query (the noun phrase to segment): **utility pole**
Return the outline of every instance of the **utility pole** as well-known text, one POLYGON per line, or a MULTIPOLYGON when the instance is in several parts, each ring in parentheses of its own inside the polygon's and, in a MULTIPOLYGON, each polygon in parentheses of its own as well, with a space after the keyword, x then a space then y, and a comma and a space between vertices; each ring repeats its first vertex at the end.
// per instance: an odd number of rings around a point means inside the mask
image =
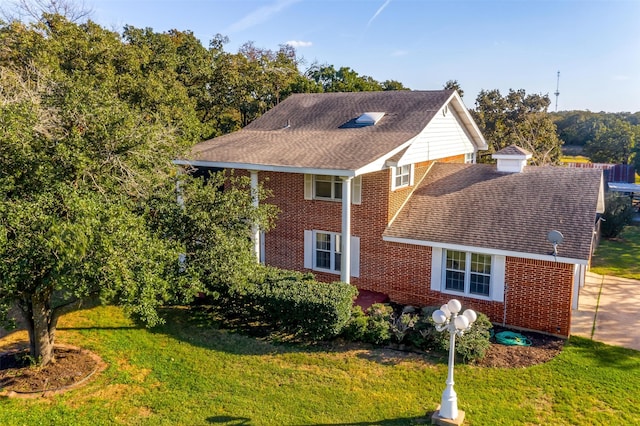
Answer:
POLYGON ((555 112, 557 112, 558 108, 558 98, 560 93, 559 90, 559 85, 560 71, 558 71, 557 74, 557 87, 555 92, 554 93, 556 99, 555 106, 555 112))

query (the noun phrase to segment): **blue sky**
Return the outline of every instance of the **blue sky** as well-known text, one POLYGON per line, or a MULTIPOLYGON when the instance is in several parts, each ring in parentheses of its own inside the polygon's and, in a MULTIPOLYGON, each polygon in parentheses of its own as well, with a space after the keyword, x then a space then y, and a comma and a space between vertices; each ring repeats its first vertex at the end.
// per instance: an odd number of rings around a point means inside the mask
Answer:
POLYGON ((104 26, 119 30, 126 24, 138 27, 150 27, 159 33, 170 29, 191 30, 206 46, 217 32, 228 36, 231 42, 224 49, 234 53, 244 42, 253 41, 257 47, 275 50, 280 44, 291 43, 308 66, 315 63, 350 67, 362 75, 368 75, 380 81, 397 80, 413 90, 440 89, 448 79, 458 80, 465 93, 464 102, 472 108, 479 90, 499 89, 504 95, 510 88, 551 95, 554 111, 557 71, 561 71, 558 104, 558 110, 587 109, 593 111, 640 111, 640 0, 472 0, 126 0, 85 0, 85 5, 93 9, 92 19, 104 26))

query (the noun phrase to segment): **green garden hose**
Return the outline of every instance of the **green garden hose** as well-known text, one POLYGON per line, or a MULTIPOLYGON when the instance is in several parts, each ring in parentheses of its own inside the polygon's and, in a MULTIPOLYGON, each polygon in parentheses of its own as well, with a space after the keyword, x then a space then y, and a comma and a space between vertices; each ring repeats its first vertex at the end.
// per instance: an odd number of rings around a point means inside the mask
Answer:
POLYGON ((513 332, 509 331, 504 331, 495 334, 496 342, 504 345, 515 346, 531 346, 531 341, 526 337, 518 333, 513 332))

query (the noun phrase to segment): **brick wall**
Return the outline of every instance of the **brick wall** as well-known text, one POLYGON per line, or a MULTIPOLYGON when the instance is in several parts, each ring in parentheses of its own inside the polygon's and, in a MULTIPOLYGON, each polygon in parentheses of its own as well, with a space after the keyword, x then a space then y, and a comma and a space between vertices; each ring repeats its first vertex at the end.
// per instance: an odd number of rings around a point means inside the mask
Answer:
MULTIPOLYGON (((420 306, 441 305, 451 299, 450 295, 430 290, 431 248, 383 241, 381 237, 389 220, 406 200, 413 188, 390 191, 390 169, 362 175, 362 204, 352 206, 352 235, 360 237, 360 277, 350 280, 357 288, 385 293, 395 302, 420 306)), ((508 257, 506 263, 507 302, 506 321, 508 325, 568 336, 573 286, 573 265, 508 257)), ((266 264, 292 270, 309 271, 304 268, 304 231, 315 229, 341 233, 341 201, 304 200, 304 174, 259 172, 259 180, 274 193, 266 202, 276 205, 281 210, 274 229, 265 236, 266 264)), ((505 304, 462 297, 457 297, 465 306, 487 314, 493 322, 503 323, 505 304)), ((431 164, 427 162, 416 165, 415 184, 419 183, 431 164)), ((313 272, 319 280, 328 282, 340 280, 339 274, 313 272)), ((463 162, 464 156, 455 156, 444 161, 463 162)))

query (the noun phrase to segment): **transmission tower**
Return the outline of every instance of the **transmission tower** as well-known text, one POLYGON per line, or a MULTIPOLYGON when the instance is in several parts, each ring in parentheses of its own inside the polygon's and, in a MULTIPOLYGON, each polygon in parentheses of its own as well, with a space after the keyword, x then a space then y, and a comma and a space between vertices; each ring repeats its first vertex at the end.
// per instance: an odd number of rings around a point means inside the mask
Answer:
POLYGON ((559 85, 560 71, 558 71, 557 74, 557 87, 555 92, 554 93, 556 99, 555 106, 555 112, 557 112, 558 106, 558 98, 560 93, 559 90, 559 85))

